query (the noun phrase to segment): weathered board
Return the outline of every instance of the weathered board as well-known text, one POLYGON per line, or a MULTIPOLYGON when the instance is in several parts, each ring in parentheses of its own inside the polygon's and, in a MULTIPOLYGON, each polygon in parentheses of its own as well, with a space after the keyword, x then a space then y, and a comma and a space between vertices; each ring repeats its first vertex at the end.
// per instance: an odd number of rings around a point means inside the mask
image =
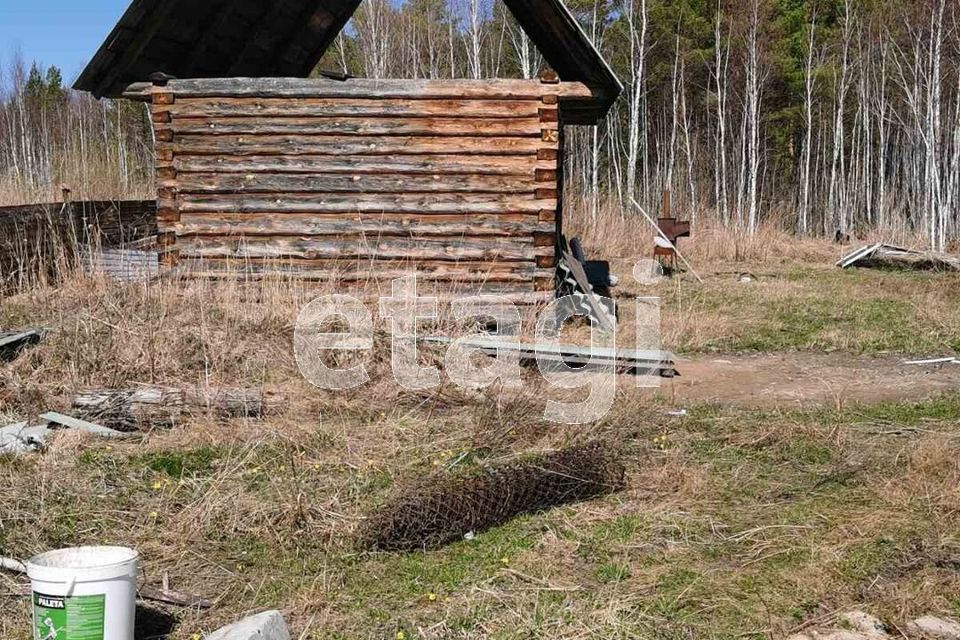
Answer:
POLYGON ((83 247, 89 245, 101 248, 112 248, 155 235, 157 206, 154 200, 144 201, 79 201, 9 207, 0 207, 0 295, 42 282, 49 282, 60 274, 69 272, 83 254, 83 247))
POLYGON ((149 89, 156 135, 159 237, 164 265, 198 277, 268 277, 272 274, 294 274, 310 280, 335 279, 344 282, 384 280, 415 271, 432 283, 449 283, 451 290, 474 284, 472 292, 505 291, 524 302, 550 299, 555 261, 560 164, 558 107, 562 101, 588 92, 582 85, 531 80, 437 81, 350 80, 340 83, 294 79, 177 80, 149 89))

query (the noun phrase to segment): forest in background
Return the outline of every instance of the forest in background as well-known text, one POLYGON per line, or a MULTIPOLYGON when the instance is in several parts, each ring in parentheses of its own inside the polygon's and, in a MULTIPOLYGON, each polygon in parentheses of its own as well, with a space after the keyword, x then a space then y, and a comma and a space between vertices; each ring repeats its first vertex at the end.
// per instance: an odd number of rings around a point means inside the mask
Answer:
MULTIPOLYGON (((599 127, 570 127, 567 133, 568 201, 582 217, 631 216, 631 199, 656 212, 664 190, 672 191, 675 211, 697 224, 717 225, 752 234, 765 225, 807 235, 832 236, 837 232, 865 235, 874 231, 922 237, 931 248, 944 250, 960 236, 960 5, 949 0, 568 0, 568 5, 625 85, 625 92, 599 127)), ((0 203, 56 199, 62 184, 71 187, 75 197, 150 197, 152 176, 151 135, 144 105, 94 100, 65 88, 59 71, 12 60, 0 85, 0 203)), ((318 66, 365 77, 438 78, 535 77, 544 62, 501 3, 490 0, 367 0, 318 66)))

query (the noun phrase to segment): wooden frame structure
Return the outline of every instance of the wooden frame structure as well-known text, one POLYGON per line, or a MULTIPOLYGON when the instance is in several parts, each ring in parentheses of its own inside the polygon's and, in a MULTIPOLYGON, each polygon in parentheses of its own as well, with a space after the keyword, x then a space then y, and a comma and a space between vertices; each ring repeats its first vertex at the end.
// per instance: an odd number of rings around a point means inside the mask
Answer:
POLYGON ((149 102, 156 135, 159 238, 163 265, 207 278, 242 272, 249 278, 285 271, 310 279, 357 281, 387 279, 414 270, 443 289, 468 285, 521 302, 537 303, 553 296, 558 240, 562 223, 562 132, 564 124, 593 124, 603 116, 623 88, 559 0, 504 0, 558 74, 549 68, 538 80, 391 80, 278 77, 307 75, 356 9, 358 0, 208 0, 135 1, 75 85, 79 90, 149 102))

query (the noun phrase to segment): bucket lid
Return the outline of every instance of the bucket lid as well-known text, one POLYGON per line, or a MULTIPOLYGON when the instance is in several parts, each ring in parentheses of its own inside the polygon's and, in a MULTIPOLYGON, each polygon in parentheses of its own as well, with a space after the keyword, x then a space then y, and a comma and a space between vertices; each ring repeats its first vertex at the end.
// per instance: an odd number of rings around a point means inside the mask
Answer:
POLYGON ((33 580, 49 582, 58 582, 79 581, 84 582, 137 576, 139 555, 136 550, 123 547, 107 546, 84 546, 50 551, 31 558, 26 564, 28 576, 33 580))

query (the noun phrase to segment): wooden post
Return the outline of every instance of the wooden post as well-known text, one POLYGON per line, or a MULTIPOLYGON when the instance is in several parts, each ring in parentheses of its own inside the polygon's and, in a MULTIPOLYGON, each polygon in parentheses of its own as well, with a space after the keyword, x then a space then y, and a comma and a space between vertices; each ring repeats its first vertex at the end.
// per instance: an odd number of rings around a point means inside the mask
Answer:
POLYGON ((151 117, 155 132, 155 160, 157 191, 157 212, 158 244, 160 248, 160 261, 163 266, 172 267, 178 263, 175 229, 180 220, 177 185, 177 173, 174 163, 174 153, 173 149, 174 137, 170 107, 175 104, 175 94, 166 87, 166 82, 157 81, 153 87, 151 102, 151 117))
MULTIPOLYGON (((553 268, 557 265, 556 249, 558 242, 558 213, 561 194, 558 188, 561 170, 559 163, 560 151, 559 99, 556 93, 548 93, 543 96, 538 110, 541 127, 541 139, 544 144, 538 152, 537 168, 535 172, 535 180, 536 198, 541 199, 552 199, 554 203, 552 208, 540 210, 539 221, 553 223, 553 231, 549 234, 543 234, 535 241, 541 246, 554 248, 554 255, 537 257, 537 266, 541 268, 553 268)), ((545 84, 556 84, 559 80, 557 74, 549 68, 540 73, 541 82, 545 84)), ((552 278, 549 283, 545 281, 536 283, 537 290, 549 290, 553 285, 552 278)))

